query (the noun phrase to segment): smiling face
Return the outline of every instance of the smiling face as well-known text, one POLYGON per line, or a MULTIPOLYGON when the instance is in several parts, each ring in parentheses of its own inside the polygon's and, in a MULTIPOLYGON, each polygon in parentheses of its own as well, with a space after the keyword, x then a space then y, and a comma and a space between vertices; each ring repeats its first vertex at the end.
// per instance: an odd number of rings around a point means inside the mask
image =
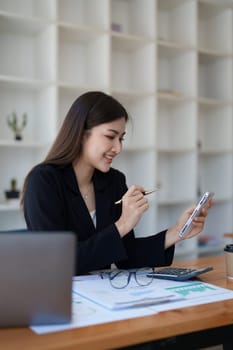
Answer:
POLYGON ((119 154, 122 150, 122 142, 125 134, 125 130, 126 124, 125 118, 121 118, 108 123, 104 123, 94 127, 85 134, 82 146, 82 151, 80 159, 82 164, 94 169, 95 168, 103 172, 107 172, 110 168, 113 160, 115 156, 119 154))

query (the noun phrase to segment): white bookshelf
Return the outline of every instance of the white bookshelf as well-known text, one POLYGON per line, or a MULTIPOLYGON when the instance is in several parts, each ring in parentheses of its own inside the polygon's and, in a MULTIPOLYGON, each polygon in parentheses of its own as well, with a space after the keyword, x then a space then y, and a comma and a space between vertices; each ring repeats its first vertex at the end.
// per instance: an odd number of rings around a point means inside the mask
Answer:
POLYGON ((17 202, 6 202, 4 192, 9 186, 10 178, 16 177, 20 188, 29 169, 43 158, 72 102, 82 93, 89 90, 101 90, 111 94, 122 102, 127 109, 132 120, 128 124, 123 154, 115 160, 114 165, 126 173, 129 185, 139 183, 148 188, 160 187, 159 191, 149 197, 150 208, 136 229, 136 235, 141 236, 157 232, 170 226, 184 209, 196 202, 203 191, 210 190, 215 192, 215 205, 211 210, 204 230, 199 238, 181 242, 176 249, 176 259, 221 252, 224 233, 233 230, 233 53, 233 0, 149 0, 145 2, 136 0, 0 0, 0 153, 1 167, 0 190, 0 230, 22 228, 25 224, 17 202), (28 115, 28 124, 23 133, 23 141, 16 141, 6 122, 6 116, 14 111, 21 116, 25 111, 28 115))

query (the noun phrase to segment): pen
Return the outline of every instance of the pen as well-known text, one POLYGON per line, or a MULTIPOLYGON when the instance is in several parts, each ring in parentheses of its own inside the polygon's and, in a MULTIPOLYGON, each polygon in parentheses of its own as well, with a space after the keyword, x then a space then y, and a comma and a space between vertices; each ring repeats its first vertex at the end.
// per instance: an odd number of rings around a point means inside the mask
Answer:
MULTIPOLYGON (((143 194, 144 195, 148 195, 154 192, 158 191, 158 189, 153 189, 155 190, 146 190, 142 192, 143 194)), ((120 204, 122 201, 122 197, 121 199, 115 202, 115 204, 120 204)))

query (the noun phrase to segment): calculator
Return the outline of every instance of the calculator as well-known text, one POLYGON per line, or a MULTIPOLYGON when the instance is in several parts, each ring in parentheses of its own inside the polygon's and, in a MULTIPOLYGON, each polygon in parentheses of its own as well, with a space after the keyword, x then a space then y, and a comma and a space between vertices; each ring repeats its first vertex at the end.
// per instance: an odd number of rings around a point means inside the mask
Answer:
POLYGON ((209 271, 213 270, 213 267, 197 268, 192 268, 172 267, 165 267, 163 268, 155 269, 154 272, 148 273, 147 276, 149 277, 179 281, 184 281, 198 276, 199 275, 209 271))

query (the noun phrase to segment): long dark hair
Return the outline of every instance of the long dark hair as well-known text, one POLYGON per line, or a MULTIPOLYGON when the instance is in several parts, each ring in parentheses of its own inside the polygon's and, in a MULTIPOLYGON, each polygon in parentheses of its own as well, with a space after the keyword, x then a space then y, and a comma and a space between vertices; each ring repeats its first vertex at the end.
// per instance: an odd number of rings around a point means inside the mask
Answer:
MULTIPOLYGON (((66 116, 55 140, 45 159, 40 164, 50 164, 62 166, 70 164, 80 156, 82 149, 82 142, 84 134, 87 131, 98 125, 116 120, 123 117, 127 122, 129 118, 128 113, 121 103, 111 96, 99 91, 90 91, 79 96, 72 104, 66 116)), ((28 176, 32 170, 31 170, 25 179, 22 192, 21 202, 21 206, 23 206, 24 198, 24 194, 26 189, 28 176)))

